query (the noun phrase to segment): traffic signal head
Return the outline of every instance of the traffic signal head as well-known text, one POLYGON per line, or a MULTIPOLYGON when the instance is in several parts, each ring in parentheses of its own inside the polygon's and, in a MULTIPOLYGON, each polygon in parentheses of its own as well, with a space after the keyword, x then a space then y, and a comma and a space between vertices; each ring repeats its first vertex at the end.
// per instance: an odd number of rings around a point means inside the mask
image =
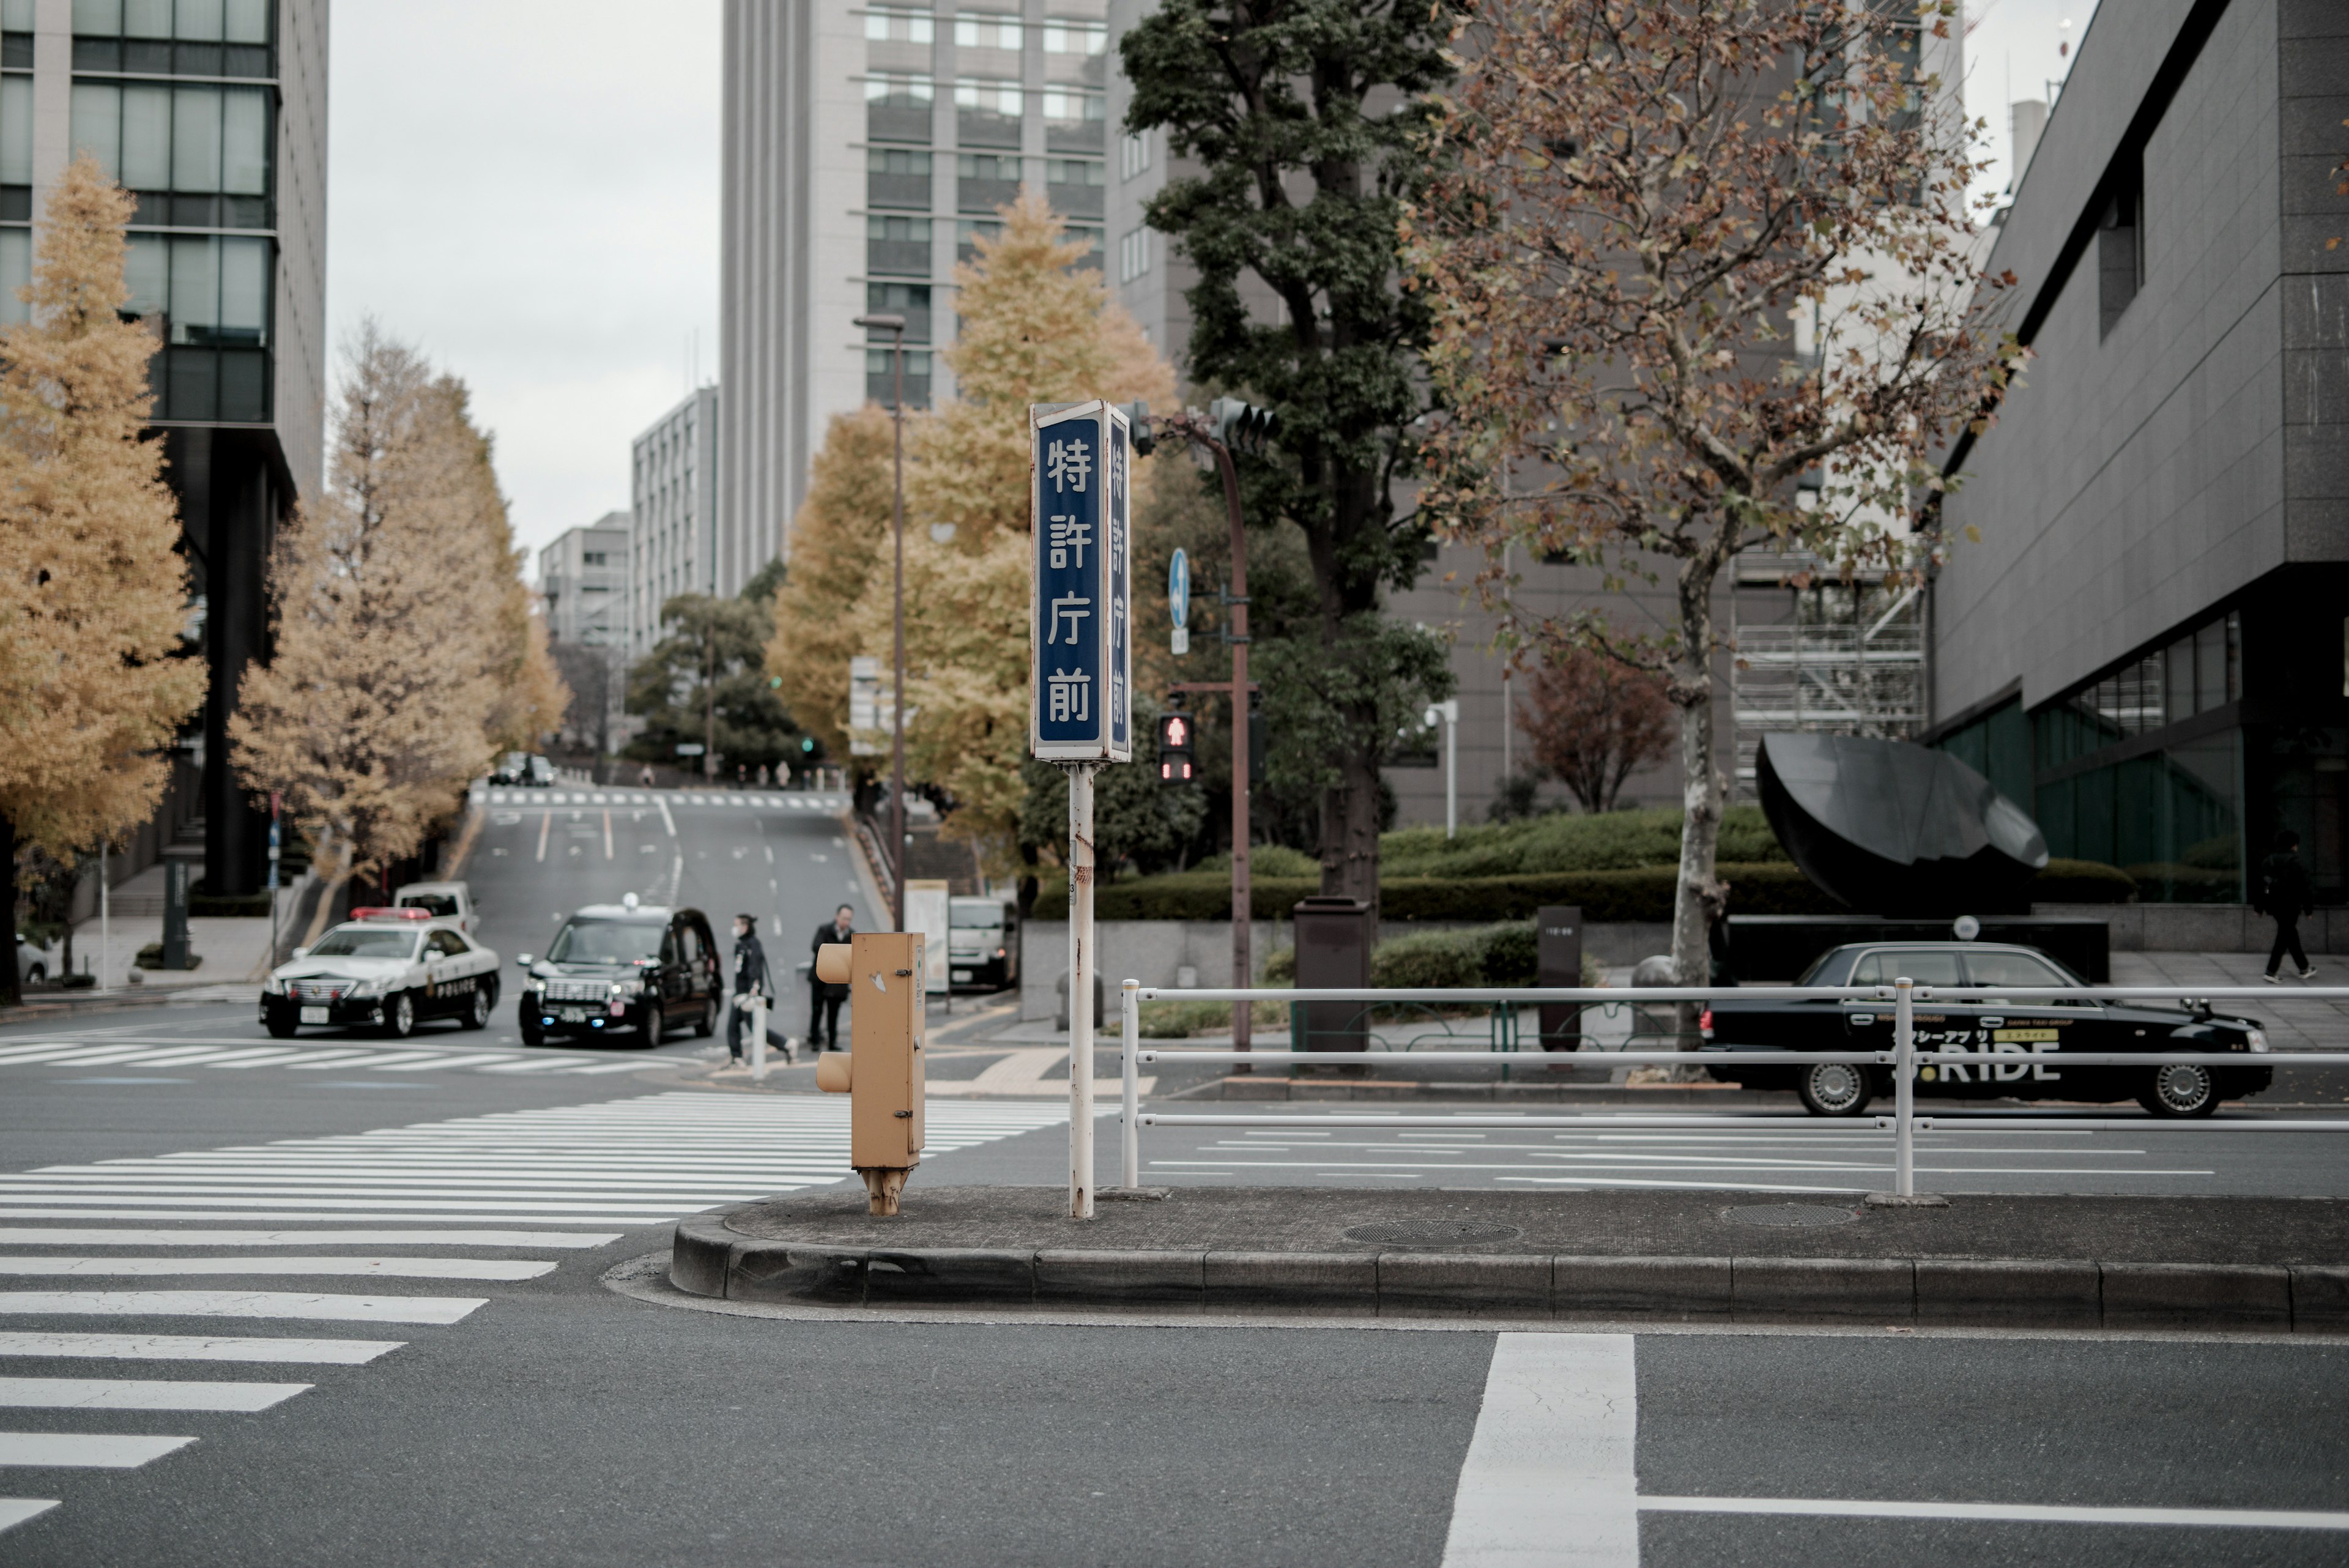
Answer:
POLYGON ((1146 401, 1137 400, 1125 406, 1124 410, 1129 421, 1133 449, 1136 456, 1146 457, 1151 455, 1154 448, 1154 432, 1146 401))
POLYGON ((1170 711, 1162 714, 1157 722, 1160 774, 1163 783, 1189 783, 1195 775, 1195 740, 1193 717, 1185 711, 1170 711))
POLYGON ((1231 449, 1262 455, 1270 447, 1277 427, 1277 418, 1273 411, 1236 399, 1217 399, 1209 403, 1208 419, 1216 439, 1231 449))

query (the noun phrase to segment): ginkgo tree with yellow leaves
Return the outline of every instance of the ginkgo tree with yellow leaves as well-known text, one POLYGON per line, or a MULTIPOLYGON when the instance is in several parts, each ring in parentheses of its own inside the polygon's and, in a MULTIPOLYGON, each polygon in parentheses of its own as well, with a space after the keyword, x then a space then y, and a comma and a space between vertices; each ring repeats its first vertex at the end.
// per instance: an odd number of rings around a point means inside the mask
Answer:
MULTIPOLYGON (((165 750, 206 694, 205 670, 187 650, 188 579, 174 499, 161 480, 161 440, 143 433, 152 407, 147 369, 156 343, 150 327, 123 320, 125 233, 134 202, 86 154, 72 163, 48 197, 26 321, 0 329, 0 909, 14 916, 18 846, 35 845, 68 862, 101 841, 122 836, 152 815, 165 781, 165 750)), ((20 983, 13 941, 0 947, 0 1002, 14 1002, 20 983)))
MULTIPOLYGON (((1074 269, 1087 247, 1066 239, 1061 219, 1031 192, 1000 210, 1003 228, 955 272, 957 337, 942 354, 955 379, 955 398, 936 412, 910 420, 907 436, 905 583, 909 775, 947 793, 956 804, 947 831, 978 841, 998 863, 1008 863, 1027 786, 1030 555, 1029 404, 1084 400, 1172 402, 1174 375, 1129 316, 1109 299, 1098 271, 1074 269)), ((779 598, 768 666, 802 723, 820 735, 846 734, 846 659, 859 654, 887 658, 892 642, 890 433, 886 415, 871 410, 836 420, 815 462, 811 497, 794 522, 792 579, 779 598)), ((1135 468, 1136 504, 1148 490, 1150 464, 1135 468)))

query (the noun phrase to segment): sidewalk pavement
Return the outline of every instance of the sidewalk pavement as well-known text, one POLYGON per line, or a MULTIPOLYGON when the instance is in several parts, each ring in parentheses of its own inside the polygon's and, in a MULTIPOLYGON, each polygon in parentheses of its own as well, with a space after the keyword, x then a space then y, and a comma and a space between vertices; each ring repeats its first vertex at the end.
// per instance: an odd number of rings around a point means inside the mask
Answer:
MULTIPOLYGON (((203 961, 196 970, 180 971, 148 969, 140 991, 153 992, 233 983, 257 983, 267 976, 272 922, 264 918, 201 918, 189 920, 191 950, 203 961)), ((100 989, 124 988, 140 950, 162 940, 162 916, 117 916, 110 920, 110 945, 100 945, 100 922, 94 917, 75 927, 76 965, 97 974, 100 989)))
POLYGON ((679 1222, 672 1249, 671 1281, 693 1294, 820 1306, 920 1305, 1575 1319, 1632 1323, 1708 1322, 2349 1333, 2349 1206, 2332 1199, 1960 1195, 1938 1208, 1788 1203, 1742 1191, 1609 1190, 1545 1192, 1210 1188, 1101 1193, 1096 1219, 1071 1220, 1061 1188, 925 1187, 916 1179, 893 1219, 869 1216, 862 1192, 796 1195, 679 1222))
MULTIPOLYGON (((2286 961, 2285 978, 2273 991, 2274 999, 2232 1000, 2214 1004, 2220 1012, 2254 1017, 2266 1028, 2271 1047, 2278 1052, 2349 1049, 2349 1002, 2294 1000, 2292 991, 2301 984, 2286 961)), ((2112 981, 2117 985, 2243 986, 2262 984, 2265 954, 2232 952, 2203 953, 2122 952, 2112 954, 2112 981)), ((2316 954, 2316 974, 2309 984, 2335 985, 2349 983, 2349 962, 2316 954)))

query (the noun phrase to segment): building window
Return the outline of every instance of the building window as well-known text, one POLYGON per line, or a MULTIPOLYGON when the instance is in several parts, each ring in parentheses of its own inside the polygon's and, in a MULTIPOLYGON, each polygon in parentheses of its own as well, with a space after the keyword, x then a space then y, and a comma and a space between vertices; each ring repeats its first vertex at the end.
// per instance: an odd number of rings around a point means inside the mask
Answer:
POLYGON ((875 147, 868 150, 867 201, 869 205, 928 208, 932 197, 932 156, 927 151, 875 147))
POLYGON ((271 0, 73 0, 73 68, 146 75, 273 78, 271 0))
POLYGON ((934 17, 928 13, 874 8, 865 16, 865 38, 874 42, 894 42, 926 45, 934 43, 934 17))
POLYGON ((1120 283, 1130 283, 1147 274, 1152 268, 1152 231, 1144 227, 1130 231, 1121 237, 1119 258, 1120 283))
POLYGON ((1017 82, 964 79, 957 81, 954 88, 958 140, 962 144, 1019 148, 1025 92, 1017 82))
POLYGON ((1020 159, 1015 154, 961 153, 957 158, 957 208, 968 212, 990 212, 1017 199, 1019 187, 1020 159))
POLYGON ((928 274, 930 267, 931 223, 927 218, 874 214, 867 217, 867 269, 874 273, 928 274))
POLYGON ((957 219, 957 261, 968 263, 978 259, 977 241, 983 236, 991 241, 999 236, 1003 225, 998 220, 957 219))
POLYGON ((922 75, 884 75, 869 76, 864 82, 868 135, 875 140, 924 142, 930 140, 935 86, 933 78, 922 75))
POLYGON ((963 13, 955 17, 955 43, 959 47, 985 47, 1018 51, 1023 47, 1023 27, 1017 16, 963 13))
MULTIPOLYGON (((865 350, 866 392, 867 400, 888 407, 895 401, 895 357, 893 349, 870 348, 865 350)), ((905 399, 907 407, 926 407, 929 405, 932 369, 930 351, 908 349, 904 353, 905 399)))
POLYGON ((0 227, 0 324, 13 324, 28 319, 29 308, 20 296, 19 291, 30 286, 32 268, 31 230, 27 227, 0 227))
POLYGON ((1065 242, 1085 245, 1085 252, 1070 264, 1071 270, 1088 268, 1102 270, 1104 255, 1104 231, 1097 225, 1069 223, 1065 230, 1065 242))
POLYGON ((608 557, 607 552, 595 551, 588 551, 582 554, 583 566, 602 566, 607 565, 608 557))
MULTIPOLYGON (((866 313, 901 315, 905 320, 905 337, 908 342, 928 342, 932 334, 932 288, 926 285, 874 282, 866 286, 866 313)), ((878 327, 867 329, 867 343, 891 341, 894 336, 878 327)))
POLYGON ((75 151, 91 152, 111 176, 139 197, 134 225, 264 229, 272 226, 269 202, 272 107, 270 88, 100 82, 76 80, 71 90, 70 135, 75 151))
POLYGON ((1047 161, 1047 198, 1052 208, 1069 218, 1099 220, 1103 214, 1103 165, 1100 161, 1054 158, 1047 161))
POLYGON ((160 315, 164 339, 150 380, 158 391, 157 419, 265 422, 270 417, 268 354, 274 245, 266 239, 221 235, 133 235, 126 250, 127 311, 140 317, 160 315))
POLYGON ((2141 165, 2132 154, 2099 221, 2097 238, 2100 335, 2108 335, 2142 286, 2144 275, 2144 248, 2142 228, 2143 196, 2141 165))
POLYGON ((1048 19, 1043 26, 1043 49, 1046 54, 1063 55, 1100 56, 1105 52, 1106 37, 1105 23, 1094 21, 1048 19))
POLYGON ((1152 150, 1149 133, 1126 133, 1120 140, 1121 180, 1132 180, 1148 170, 1152 165, 1152 150))
POLYGON ((1105 99, 1101 93, 1047 87, 1042 92, 1042 109, 1047 129, 1048 151, 1102 153, 1104 150, 1105 99))

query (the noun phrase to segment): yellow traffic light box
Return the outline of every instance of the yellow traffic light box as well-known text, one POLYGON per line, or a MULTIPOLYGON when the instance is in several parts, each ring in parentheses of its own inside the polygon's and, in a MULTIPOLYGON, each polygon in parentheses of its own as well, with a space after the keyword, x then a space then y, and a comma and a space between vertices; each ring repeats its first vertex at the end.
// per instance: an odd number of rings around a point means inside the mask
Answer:
POLYGON ((818 1057, 818 1085, 826 1092, 848 1093, 851 1099, 851 1163, 867 1185, 871 1214, 897 1214, 899 1194, 925 1144, 925 1075, 922 1054, 926 1018, 924 939, 919 933, 856 933, 850 943, 821 946, 815 961, 818 980, 850 986, 852 1035, 849 1054, 828 1053, 818 1057))

